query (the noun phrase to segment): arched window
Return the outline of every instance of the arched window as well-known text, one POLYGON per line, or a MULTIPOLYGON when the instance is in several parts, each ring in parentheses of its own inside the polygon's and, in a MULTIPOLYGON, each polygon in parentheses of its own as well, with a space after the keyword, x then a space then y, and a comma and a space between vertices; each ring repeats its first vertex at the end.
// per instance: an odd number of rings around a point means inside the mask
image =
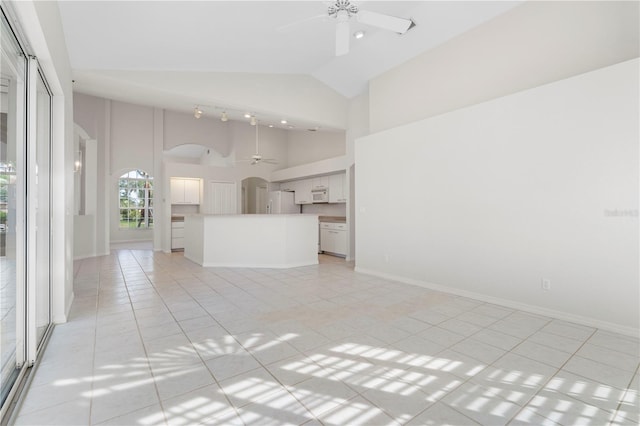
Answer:
POLYGON ((123 174, 119 179, 119 229, 145 229, 153 227, 153 178, 145 172, 140 170, 136 170, 123 174))

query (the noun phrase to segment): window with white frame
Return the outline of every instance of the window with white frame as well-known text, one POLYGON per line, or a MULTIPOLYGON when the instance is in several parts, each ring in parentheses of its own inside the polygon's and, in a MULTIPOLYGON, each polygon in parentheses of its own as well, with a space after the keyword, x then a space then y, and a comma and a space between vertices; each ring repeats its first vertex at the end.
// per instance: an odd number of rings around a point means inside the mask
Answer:
POLYGON ((153 178, 145 172, 140 170, 133 170, 122 175, 119 179, 119 229, 147 229, 153 227, 153 178))

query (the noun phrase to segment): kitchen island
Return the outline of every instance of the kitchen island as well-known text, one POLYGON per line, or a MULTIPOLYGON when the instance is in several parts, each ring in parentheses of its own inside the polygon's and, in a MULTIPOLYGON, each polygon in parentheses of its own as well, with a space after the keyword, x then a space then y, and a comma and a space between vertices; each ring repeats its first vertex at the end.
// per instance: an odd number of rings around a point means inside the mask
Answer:
POLYGON ((184 257, 204 267, 288 268, 318 264, 317 246, 318 240, 318 216, 306 214, 256 214, 234 215, 207 215, 198 214, 185 216, 184 241, 184 257))

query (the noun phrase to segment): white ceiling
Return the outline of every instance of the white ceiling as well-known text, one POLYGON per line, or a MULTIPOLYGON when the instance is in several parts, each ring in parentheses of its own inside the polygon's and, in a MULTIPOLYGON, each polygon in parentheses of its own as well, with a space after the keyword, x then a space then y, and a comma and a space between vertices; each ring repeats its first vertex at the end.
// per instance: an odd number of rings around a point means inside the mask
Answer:
MULTIPOLYGON (((182 95, 189 72, 209 72, 211 78, 216 78, 215 73, 240 73, 311 76, 346 98, 357 96, 365 89, 370 79, 516 6, 520 1, 354 1, 362 9, 413 19, 417 26, 402 35, 351 22, 351 31, 364 30, 367 34, 362 40, 351 39, 351 50, 347 56, 334 57, 335 21, 331 18, 319 18, 291 26, 285 31, 278 31, 280 27, 326 13, 328 1, 235 1, 61 1, 59 6, 77 91, 110 98, 180 110, 192 109, 196 103, 218 110, 227 107, 239 113, 254 106, 243 102, 217 101, 214 93, 202 93, 202 100, 194 99, 193 92, 187 97, 182 95), (173 72, 171 82, 157 80, 156 84, 128 81, 127 72, 139 78, 141 72, 169 72, 173 72), (157 93, 162 93, 172 101, 156 99, 157 93), (122 84, 123 89, 119 91, 113 85, 122 84), (115 80, 113 72, 121 72, 115 80)), ((281 115, 262 107, 258 112, 263 122, 279 120, 281 115)), ((309 127, 319 123, 299 123, 300 127, 309 127)))

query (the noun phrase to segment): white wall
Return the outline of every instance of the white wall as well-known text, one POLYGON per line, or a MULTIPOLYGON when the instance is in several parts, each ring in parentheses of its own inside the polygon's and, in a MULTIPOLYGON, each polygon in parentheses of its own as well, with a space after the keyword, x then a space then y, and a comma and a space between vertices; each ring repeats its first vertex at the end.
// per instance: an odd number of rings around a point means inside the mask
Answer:
POLYGON ((370 101, 369 92, 368 90, 359 96, 352 99, 349 104, 349 124, 346 133, 346 151, 347 167, 346 172, 348 192, 348 199, 346 211, 347 222, 349 226, 349 239, 348 237, 349 251, 346 260, 351 260, 355 259, 356 255, 355 235, 357 227, 355 209, 355 141, 359 138, 366 136, 370 134, 370 101))
POLYGON ((152 174, 154 162, 153 163, 154 147, 153 139, 154 131, 154 117, 153 108, 144 106, 112 101, 111 106, 111 173, 130 170, 140 169, 152 174))
POLYGON ((638 333, 640 307, 638 221, 639 59, 626 62, 361 138, 356 145, 357 270, 398 278, 404 281, 429 286, 628 333, 638 333), (551 279, 551 291, 541 291, 541 278, 551 279), (627 216, 612 216, 611 211, 627 212, 627 216))
POLYGON ((321 160, 345 155, 345 132, 341 131, 330 132, 324 131, 311 132, 309 131, 298 130, 287 132, 289 167, 305 164, 321 160))
POLYGON ((370 86, 372 131, 379 131, 548 83, 637 57, 640 47, 638 24, 640 15, 639 2, 609 1, 528 1, 502 15, 419 56, 371 81, 370 86))
POLYGON ((197 144, 205 146, 216 151, 221 155, 226 157, 230 154, 232 146, 230 145, 229 130, 230 122, 221 122, 218 118, 210 116, 204 115, 198 120, 192 114, 188 114, 167 110, 164 114, 164 149, 168 150, 174 147, 185 144, 197 144))
POLYGON ((176 105, 176 93, 183 99, 187 97, 199 102, 206 114, 215 114, 205 105, 232 105, 234 110, 242 111, 248 110, 260 117, 265 114, 278 116, 288 119, 292 124, 301 121, 331 128, 345 128, 347 124, 346 111, 348 100, 313 76, 299 74, 273 74, 193 71, 111 70, 76 70, 75 74, 80 88, 93 89, 92 84, 102 87, 101 92, 91 94, 109 97, 113 99, 131 99, 130 93, 142 95, 160 108, 171 109, 176 105), (156 90, 160 86, 164 90, 156 90))
MULTIPOLYGON (((109 224, 108 207, 111 202, 108 192, 105 188, 104 178, 110 169, 110 150, 107 138, 110 133, 107 128, 107 113, 110 109, 110 104, 107 100, 78 93, 74 93, 74 113, 73 118, 81 133, 88 139, 95 140, 96 146, 97 168, 96 173, 97 187, 96 194, 95 219, 92 223, 95 228, 95 244, 90 246, 96 251, 75 250, 76 256, 83 257, 90 255, 103 255, 109 253, 109 224)), ((87 221, 78 222, 86 225, 87 221)))

